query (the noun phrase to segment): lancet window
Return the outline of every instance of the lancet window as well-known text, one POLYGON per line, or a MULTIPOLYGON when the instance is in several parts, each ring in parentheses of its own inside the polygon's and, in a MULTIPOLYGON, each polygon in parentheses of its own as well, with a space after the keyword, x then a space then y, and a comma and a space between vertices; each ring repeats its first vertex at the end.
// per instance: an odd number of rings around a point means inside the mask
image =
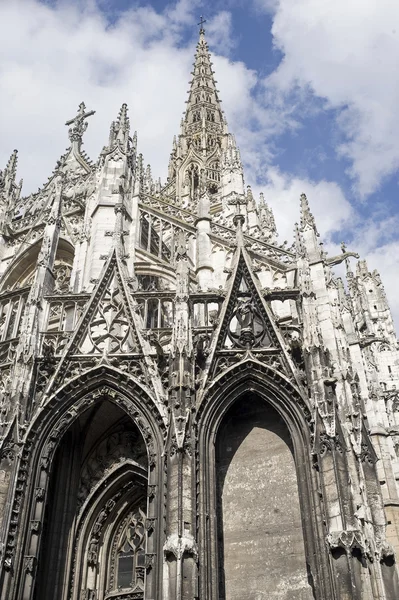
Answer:
POLYGON ((207 110, 206 115, 206 117, 207 121, 211 122, 215 122, 215 113, 213 111, 207 110))
POLYGON ((70 331, 74 329, 83 311, 85 305, 85 301, 66 300, 65 302, 61 302, 58 300, 51 300, 49 309, 47 327, 47 331, 70 331))
POLYGON ((0 342, 17 337, 20 330, 22 314, 25 306, 28 290, 25 291, 18 294, 6 297, 3 301, 0 302, 0 342))
POLYGON ((210 168, 207 171, 207 175, 210 180, 218 182, 220 181, 220 165, 219 161, 214 161, 210 164, 210 168))
POLYGON ((114 543, 115 553, 113 557, 115 564, 116 581, 112 582, 117 589, 130 589, 138 586, 142 587, 144 583, 145 561, 145 525, 146 517, 144 512, 140 508, 129 514, 128 518, 124 521, 116 534, 114 543))
POLYGON ((213 328, 217 321, 220 309, 220 299, 217 299, 209 301, 207 300, 201 301, 193 302, 194 326, 197 328, 213 328))

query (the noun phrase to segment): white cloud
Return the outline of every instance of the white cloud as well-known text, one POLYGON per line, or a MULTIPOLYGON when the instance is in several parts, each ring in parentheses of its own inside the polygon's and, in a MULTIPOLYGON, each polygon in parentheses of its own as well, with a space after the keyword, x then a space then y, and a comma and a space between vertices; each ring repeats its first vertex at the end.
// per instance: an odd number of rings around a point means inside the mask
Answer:
POLYGON ((0 18, 5 33, 0 40, 0 52, 3 58, 0 68, 0 91, 4 108, 0 116, 0 128, 2 147, 1 164, 5 163, 7 155, 16 146, 20 152, 20 172, 25 178, 25 192, 41 184, 50 173, 58 158, 68 144, 67 131, 64 124, 67 119, 73 117, 79 103, 84 100, 88 108, 96 110, 85 138, 86 149, 94 160, 107 142, 110 122, 115 118, 122 103, 128 102, 132 127, 139 130, 139 145, 147 161, 151 155, 156 173, 167 162, 173 135, 177 131, 186 91, 192 50, 176 48, 177 33, 165 27, 166 18, 150 8, 140 8, 126 12, 113 26, 109 26, 103 15, 95 8, 84 10, 75 5, 62 5, 52 8, 33 0, 18 0, 0 6, 0 18), (18 40, 15 31, 19 32, 18 40))
POLYGON ((208 23, 205 24, 206 30, 206 34, 208 42, 211 47, 213 52, 220 52, 224 55, 228 54, 236 44, 236 41, 232 34, 232 16, 230 12, 225 11, 221 11, 208 23))
MULTIPOLYGON (((153 174, 165 178, 173 137, 179 130, 181 115, 184 110, 195 47, 197 15, 192 15, 198 3, 184 0, 166 6, 164 12, 158 13, 149 6, 131 8, 118 16, 112 25, 94 3, 60 3, 50 7, 36 0, 16 0, 11 3, 0 3, 0 21, 3 25, 0 46, 2 61, 0 68, 0 91, 3 109, 0 115, 0 133, 1 139, 0 164, 4 166, 13 148, 19 149, 19 173, 25 180, 23 193, 28 193, 44 182, 69 143, 65 121, 73 117, 79 103, 84 100, 88 109, 96 109, 96 115, 90 119, 85 139, 85 149, 94 161, 107 141, 110 124, 116 117, 123 101, 128 104, 132 129, 138 129, 139 151, 143 152, 145 162, 151 162, 153 174), (180 44, 186 24, 192 25, 193 39, 189 46, 180 44)), ((217 67, 221 77, 235 83, 223 90, 228 105, 234 90, 245 89, 253 74, 243 64, 221 59, 217 67)), ((231 23, 227 13, 221 12, 208 22, 211 32, 223 24, 222 46, 230 47, 231 23)))
POLYGON ((281 93, 290 95, 299 89, 307 95, 307 102, 311 100, 311 93, 326 100, 326 107, 338 110, 337 122, 344 139, 337 148, 338 153, 350 160, 350 173, 354 180, 357 192, 361 195, 368 195, 377 189, 384 177, 399 169, 399 121, 396 116, 399 103, 399 79, 396 75, 399 50, 399 3, 391 0, 289 0, 254 0, 257 6, 263 5, 267 11, 274 10, 272 31, 275 45, 284 55, 279 66, 268 79, 268 84, 281 93))

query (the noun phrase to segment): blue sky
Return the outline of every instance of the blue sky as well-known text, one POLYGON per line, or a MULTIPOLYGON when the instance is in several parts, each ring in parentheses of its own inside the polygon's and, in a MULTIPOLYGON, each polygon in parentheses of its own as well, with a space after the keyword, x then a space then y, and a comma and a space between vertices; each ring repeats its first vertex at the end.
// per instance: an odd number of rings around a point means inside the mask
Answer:
POLYGON ((281 240, 292 238, 292 228, 298 217, 299 193, 306 192, 327 249, 335 254, 342 239, 369 261, 370 268, 380 269, 397 322, 399 318, 396 278, 399 262, 399 220, 398 211, 399 121, 396 114, 399 103, 399 81, 397 63, 399 52, 399 4, 388 0, 266 0, 216 0, 212 2, 192 0, 137 2, 125 0, 16 0, 0 3, 1 41, 0 90, 2 110, 0 116, 0 165, 4 165, 14 146, 19 150, 20 176, 24 178, 24 193, 32 192, 46 180, 68 143, 65 121, 73 116, 81 99, 94 111, 85 139, 85 148, 94 161, 107 141, 109 126, 124 101, 129 105, 132 128, 138 131, 139 148, 155 174, 165 178, 171 143, 183 111, 198 31, 197 23, 201 14, 207 19, 206 28, 221 96, 231 132, 235 133, 246 169, 246 180, 257 193, 263 190, 275 212, 281 240))

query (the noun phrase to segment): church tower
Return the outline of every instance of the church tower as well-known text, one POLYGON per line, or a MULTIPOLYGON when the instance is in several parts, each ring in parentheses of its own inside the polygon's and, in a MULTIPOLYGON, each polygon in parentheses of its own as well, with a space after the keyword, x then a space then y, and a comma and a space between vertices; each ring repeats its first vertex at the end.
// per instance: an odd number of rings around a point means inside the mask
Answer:
POLYGON ((111 125, 109 139, 95 164, 83 150, 83 136, 94 111, 81 104, 75 117, 67 121, 70 144, 46 183, 35 193, 23 197, 17 177, 17 151, 13 152, 0 178, 0 600, 388 600, 399 598, 396 556, 399 551, 399 351, 390 311, 380 276, 344 246, 340 255, 329 257, 323 248, 306 195, 300 197, 301 216, 292 247, 279 243, 273 213, 262 194, 258 200, 245 184, 240 154, 222 111, 202 22, 185 114, 172 147, 166 184, 156 179, 142 157, 125 103, 111 125), (346 282, 334 274, 333 267, 346 263, 346 282))

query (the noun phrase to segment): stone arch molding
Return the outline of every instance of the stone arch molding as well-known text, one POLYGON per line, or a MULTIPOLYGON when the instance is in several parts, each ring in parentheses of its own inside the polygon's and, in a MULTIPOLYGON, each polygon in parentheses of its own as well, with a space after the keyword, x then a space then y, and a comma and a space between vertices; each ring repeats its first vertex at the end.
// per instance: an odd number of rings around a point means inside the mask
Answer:
MULTIPOLYGON (((162 506, 160 495, 162 488, 162 459, 166 430, 164 419, 154 401, 141 385, 130 377, 114 369, 103 366, 92 370, 69 382, 55 393, 32 421, 31 425, 25 434, 25 440, 20 452, 16 484, 10 507, 8 529, 3 548, 2 564, 3 568, 0 582, 1 600, 12 597, 16 600, 25 599, 27 587, 33 590, 39 552, 42 523, 47 497, 51 468, 56 450, 64 434, 79 417, 89 408, 100 402, 106 400, 114 404, 124 412, 138 428, 146 445, 148 460, 148 520, 160 524, 161 520, 158 514, 162 506), (25 513, 21 511, 23 498, 29 497, 25 505, 31 507, 25 513), (28 471, 32 474, 28 479, 28 471)), ((161 532, 157 530, 154 543, 161 544, 161 532)))
POLYGON ((220 409, 220 401, 215 399, 226 398, 236 390, 237 383, 245 382, 250 386, 246 391, 256 391, 256 387, 275 392, 275 408, 281 413, 288 413, 282 416, 289 427, 292 420, 300 420, 302 425, 313 435, 313 419, 309 400, 287 376, 271 366, 259 361, 252 356, 248 356, 239 362, 223 371, 203 393, 197 411, 197 418, 198 428, 203 420, 209 418, 213 411, 220 409))
POLYGON ((228 369, 215 380, 204 395, 197 411, 196 423, 198 444, 196 469, 197 473, 197 489, 199 524, 199 533, 198 542, 200 562, 204 567, 200 575, 200 586, 203 596, 211 600, 218 600, 219 588, 218 541, 216 520, 208 517, 217 513, 215 457, 215 446, 219 427, 228 410, 249 392, 253 394, 276 410, 284 421, 291 437, 297 478, 305 548, 305 557, 313 590, 315 600, 322 600, 335 597, 334 585, 332 578, 330 559, 327 551, 323 521, 324 509, 319 495, 320 485, 318 473, 313 467, 312 449, 314 436, 313 416, 307 400, 286 376, 274 369, 255 360, 247 359, 228 369))
MULTIPOLYGON (((124 465, 120 465, 107 476, 103 486, 99 487, 93 491, 90 502, 85 503, 77 518, 75 540, 72 556, 73 566, 71 570, 70 591, 70 597, 74 600, 80 600, 82 589, 86 588, 89 568, 96 568, 99 550, 101 545, 107 549, 106 554, 112 554, 112 539, 124 518, 131 509, 129 501, 132 493, 137 492, 137 488, 144 487, 145 483, 136 465, 129 461, 124 465), (117 514, 116 522, 107 529, 106 525, 110 516, 115 510, 117 514), (129 475, 135 476, 137 481, 129 480, 129 475)), ((155 528, 156 518, 146 518, 146 530, 148 534, 152 534, 155 528)), ((114 573, 110 574, 107 564, 102 567, 101 578, 101 583, 104 588, 107 575, 113 577, 114 573)), ((116 570, 114 564, 110 571, 116 570)))
MULTIPOLYGON (((100 365, 90 368, 69 380, 66 384, 60 387, 45 400, 42 405, 46 412, 41 411, 32 421, 28 431, 35 430, 43 426, 42 423, 47 414, 53 410, 59 410, 60 406, 60 402, 69 402, 72 397, 78 397, 82 389, 86 389, 87 393, 97 389, 104 385, 108 385, 113 392, 121 393, 117 391, 123 389, 127 398, 131 399, 134 404, 136 398, 140 398, 138 405, 148 416, 149 419, 153 419, 164 432, 166 430, 167 420, 167 416, 165 408, 151 393, 150 389, 145 386, 135 377, 115 367, 105 364, 100 365)), ((124 407, 123 403, 119 406, 124 407)), ((48 387, 51 389, 52 384, 48 387)))

